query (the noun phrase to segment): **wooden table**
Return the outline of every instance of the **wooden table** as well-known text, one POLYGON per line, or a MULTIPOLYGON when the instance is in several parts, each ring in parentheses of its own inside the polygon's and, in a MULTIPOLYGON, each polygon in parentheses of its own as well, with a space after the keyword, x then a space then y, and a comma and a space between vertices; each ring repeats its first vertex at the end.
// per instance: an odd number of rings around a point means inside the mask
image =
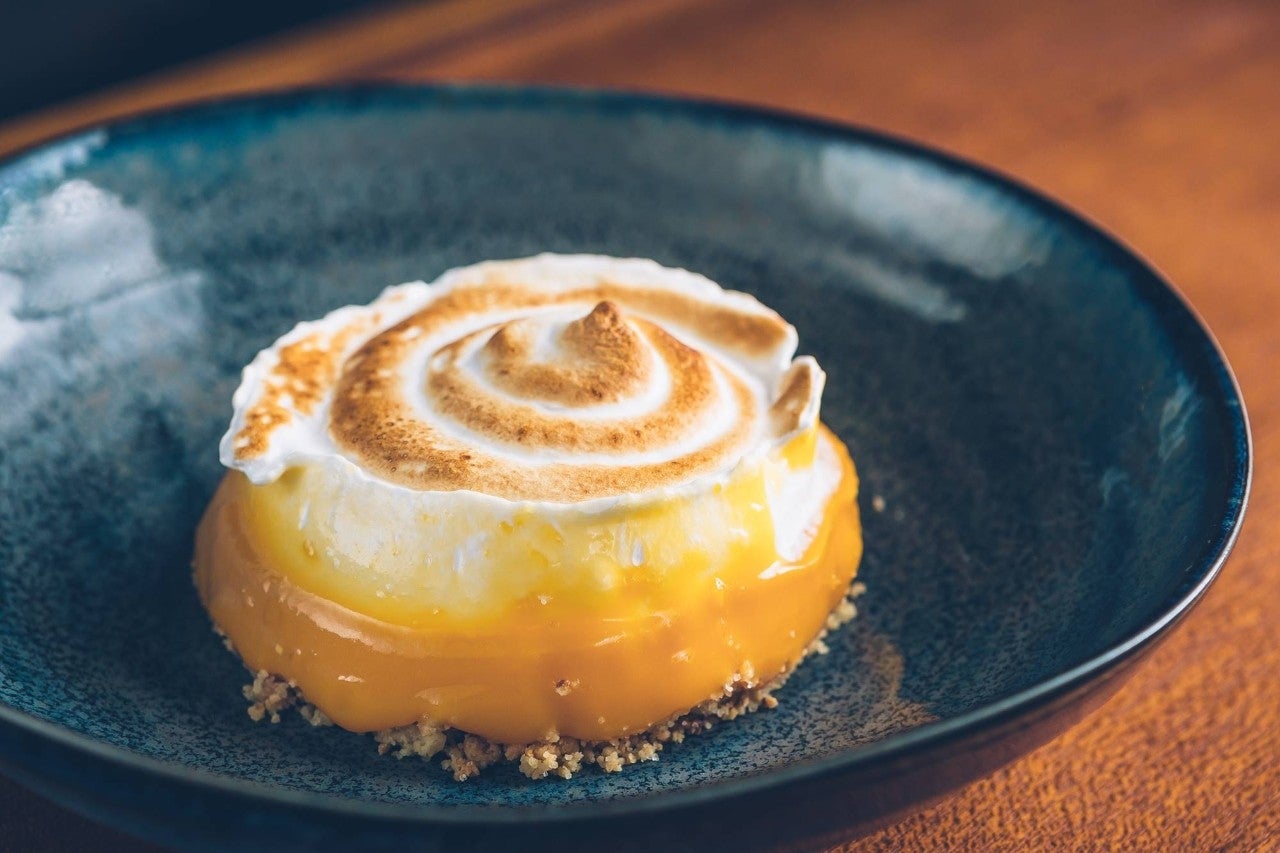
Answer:
MULTIPOLYGON (((1257 476, 1248 526, 1225 573, 1198 608, 1108 705, 1066 736, 935 806, 841 849, 1276 849, 1280 844, 1280 589, 1272 569, 1280 544, 1268 525, 1280 506, 1276 469, 1280 421, 1280 5, 1265 0, 1044 4, 1013 1, 858 3, 841 0, 444 0, 435 3, 386 7, 255 46, 0 127, 0 152, 98 118, 193 97, 335 78, 498 79, 629 87, 757 102, 882 128, 941 146, 1023 178, 1085 212, 1142 251, 1183 289, 1222 342, 1243 386, 1255 429, 1257 476)), ((0 780, 0 849, 101 849, 108 841, 134 845, 0 780)))

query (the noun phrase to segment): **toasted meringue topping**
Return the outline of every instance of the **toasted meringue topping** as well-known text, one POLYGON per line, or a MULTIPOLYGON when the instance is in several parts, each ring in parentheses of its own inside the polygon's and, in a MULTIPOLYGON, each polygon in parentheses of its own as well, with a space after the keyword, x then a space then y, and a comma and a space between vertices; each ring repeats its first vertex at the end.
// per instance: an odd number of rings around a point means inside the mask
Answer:
POLYGON ((816 423, 824 375, 811 358, 793 359, 796 330, 749 295, 724 290, 701 276, 638 259, 543 255, 522 260, 484 263, 451 271, 432 284, 414 283, 391 288, 369 306, 339 309, 318 322, 301 324, 253 360, 234 399, 236 413, 223 445, 223 461, 261 484, 273 480, 288 466, 309 459, 341 456, 375 478, 417 491, 470 491, 510 500, 572 502, 672 488, 709 476, 721 476, 816 423))

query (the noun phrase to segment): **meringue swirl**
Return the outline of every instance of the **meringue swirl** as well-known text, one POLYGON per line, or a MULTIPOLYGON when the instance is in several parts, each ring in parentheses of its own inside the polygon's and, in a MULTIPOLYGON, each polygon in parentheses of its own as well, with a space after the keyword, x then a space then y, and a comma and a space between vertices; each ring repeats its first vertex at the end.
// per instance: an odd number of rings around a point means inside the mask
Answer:
POLYGON ((794 359, 796 330, 752 297, 723 289, 704 277, 639 259, 542 255, 521 260, 489 262, 450 271, 431 285, 416 282, 389 289, 369 306, 340 309, 317 322, 301 324, 250 364, 234 400, 236 413, 222 448, 223 461, 259 483, 271 482, 290 465, 314 457, 340 455, 371 476, 416 491, 470 491, 512 501, 571 502, 653 492, 724 474, 815 424, 824 376, 812 358, 794 359))

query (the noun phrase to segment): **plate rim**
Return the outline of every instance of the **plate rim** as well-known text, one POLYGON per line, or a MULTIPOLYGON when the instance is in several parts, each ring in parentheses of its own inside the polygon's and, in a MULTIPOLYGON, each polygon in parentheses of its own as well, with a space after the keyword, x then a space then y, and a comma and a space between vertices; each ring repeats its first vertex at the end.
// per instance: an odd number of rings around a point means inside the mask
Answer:
POLYGON ((53 148, 124 129, 146 132, 148 124, 210 115, 220 108, 280 108, 328 98, 399 96, 420 98, 424 110, 462 102, 560 108, 597 114, 600 107, 628 107, 651 114, 726 120, 745 126, 823 136, 848 143, 868 145, 976 179, 1059 221, 1063 220, 1144 275, 1132 281, 1176 344, 1175 351, 1185 356, 1196 342, 1206 351, 1198 356, 1217 380, 1215 401, 1228 413, 1233 447, 1229 492, 1217 535, 1184 573, 1192 577, 1202 572, 1193 585, 1139 621, 1142 627, 1083 662, 1017 692, 964 713, 828 755, 693 788, 658 791, 621 799, 525 805, 454 805, 393 803, 277 786, 144 755, 28 713, 0 700, 0 724, 112 765, 194 789, 252 799, 280 807, 415 824, 453 826, 563 822, 631 816, 722 801, 919 754, 1031 714, 1118 669, 1164 637, 1201 598, 1220 573, 1238 539, 1248 506, 1254 476, 1254 444, 1242 390, 1220 343, 1187 298, 1156 265, 1120 237, 1054 196, 996 168, 899 134, 796 111, 738 101, 628 89, 509 83, 427 83, 351 80, 276 87, 185 100, 177 104, 131 111, 106 121, 94 121, 24 145, 0 158, 0 192, 26 159, 53 148))

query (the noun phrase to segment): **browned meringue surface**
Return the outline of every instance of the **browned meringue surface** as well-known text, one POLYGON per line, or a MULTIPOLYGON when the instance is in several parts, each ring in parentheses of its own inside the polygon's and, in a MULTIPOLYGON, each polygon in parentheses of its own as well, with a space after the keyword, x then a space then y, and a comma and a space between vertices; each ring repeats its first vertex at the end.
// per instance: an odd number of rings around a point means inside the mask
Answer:
POLYGON ((521 261, 467 268, 430 287, 412 284, 390 291, 365 313, 313 325, 282 347, 262 375, 260 396, 247 407, 235 435, 232 463, 251 463, 266 456, 274 438, 296 418, 327 408, 327 430, 335 450, 380 479, 416 490, 471 490, 510 500, 572 501, 645 492, 725 471, 760 446, 797 430, 813 416, 822 375, 810 359, 791 361, 795 332, 781 317, 745 295, 725 292, 698 276, 634 260, 542 256, 521 261))

